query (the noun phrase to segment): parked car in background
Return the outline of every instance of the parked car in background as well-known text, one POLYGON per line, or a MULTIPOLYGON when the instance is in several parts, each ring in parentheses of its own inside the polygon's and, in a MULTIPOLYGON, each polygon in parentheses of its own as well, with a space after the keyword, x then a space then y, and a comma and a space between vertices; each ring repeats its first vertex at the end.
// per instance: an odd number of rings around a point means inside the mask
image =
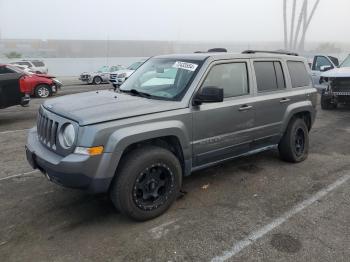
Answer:
POLYGON ((46 74, 48 73, 48 69, 43 61, 39 60, 21 60, 19 61, 11 62, 11 64, 22 66, 26 66, 31 72, 41 74, 46 74))
POLYGON ((331 69, 321 73, 320 80, 321 85, 324 87, 322 91, 321 98, 321 107, 326 110, 333 109, 337 108, 338 104, 350 104, 350 54, 338 68, 331 69))
POLYGON ((24 71, 28 73, 33 73, 28 66, 24 65, 12 64, 11 65, 16 67, 19 68, 19 69, 24 71))
POLYGON ((316 55, 309 59, 309 64, 312 71, 312 73, 311 73, 314 86, 320 91, 324 88, 324 86, 320 84, 320 79, 321 73, 338 67, 339 65, 339 61, 337 57, 326 55, 316 55))
POLYGON ((29 103, 31 91, 25 83, 26 73, 18 68, 8 65, 0 64, 0 109, 2 109, 16 105, 20 105, 24 106, 29 103))
POLYGON ((138 61, 140 62, 136 62, 130 65, 128 68, 112 72, 111 72, 109 81, 111 82, 114 88, 116 88, 122 84, 128 78, 129 78, 131 74, 137 70, 145 61, 138 61))
POLYGON ((120 87, 120 94, 106 90, 62 97, 47 101, 40 107, 36 126, 29 131, 26 149, 27 159, 31 166, 43 172, 49 180, 62 186, 84 189, 92 193, 107 193, 118 210, 132 219, 144 221, 163 214, 179 196, 183 178, 193 172, 231 159, 278 148, 282 160, 297 164, 307 158, 309 150, 309 133, 316 116, 317 93, 312 84, 306 59, 292 54, 263 53, 249 50, 241 54, 208 53, 160 56, 149 59, 120 87))
POLYGON ((89 84, 93 84, 98 85, 104 83, 108 83, 110 76, 111 72, 114 72, 120 70, 125 69, 125 67, 121 65, 116 65, 112 66, 104 66, 99 69, 95 72, 89 72, 91 73, 86 72, 82 73, 79 78, 79 80, 83 81, 85 83, 89 84))
POLYGON ((3 72, 16 73, 21 76, 21 85, 26 91, 26 93, 39 98, 46 98, 55 94, 62 85, 62 83, 53 76, 45 74, 37 74, 29 72, 24 71, 16 67, 12 65, 2 65, 3 72))

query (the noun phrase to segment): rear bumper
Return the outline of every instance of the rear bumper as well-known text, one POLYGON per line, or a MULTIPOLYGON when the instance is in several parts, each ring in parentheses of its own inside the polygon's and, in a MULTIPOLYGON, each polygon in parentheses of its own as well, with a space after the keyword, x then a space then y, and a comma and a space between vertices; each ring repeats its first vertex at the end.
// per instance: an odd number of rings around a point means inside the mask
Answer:
POLYGON ((110 160, 110 154, 108 153, 93 157, 75 154, 71 154, 65 157, 60 156, 43 146, 37 137, 36 127, 30 130, 26 147, 26 154, 29 164, 35 169, 39 169, 51 181, 62 186, 84 190, 90 193, 100 193, 107 192, 110 184, 113 178, 113 174, 111 177, 106 177, 108 164, 110 160))

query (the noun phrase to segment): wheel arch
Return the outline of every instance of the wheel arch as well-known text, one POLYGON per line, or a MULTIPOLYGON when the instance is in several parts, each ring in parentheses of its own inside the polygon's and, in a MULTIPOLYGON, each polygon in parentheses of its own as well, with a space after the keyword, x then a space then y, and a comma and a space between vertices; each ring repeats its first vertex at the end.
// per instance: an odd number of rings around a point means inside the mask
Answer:
POLYGON ((191 157, 191 151, 190 140, 185 129, 185 125, 179 121, 164 121, 166 122, 146 124, 123 128, 116 131, 110 136, 105 148, 105 152, 112 154, 110 171, 115 174, 122 158, 130 151, 146 145, 155 145, 169 150, 179 159, 184 175, 190 175, 192 166, 191 157))
POLYGON ((305 101, 293 104, 292 104, 288 107, 285 113, 283 121, 283 132, 284 134, 286 130, 288 126, 288 125, 292 118, 300 118, 304 120, 307 126, 309 131, 310 131, 314 121, 316 113, 316 111, 312 105, 313 104, 309 101, 305 101))

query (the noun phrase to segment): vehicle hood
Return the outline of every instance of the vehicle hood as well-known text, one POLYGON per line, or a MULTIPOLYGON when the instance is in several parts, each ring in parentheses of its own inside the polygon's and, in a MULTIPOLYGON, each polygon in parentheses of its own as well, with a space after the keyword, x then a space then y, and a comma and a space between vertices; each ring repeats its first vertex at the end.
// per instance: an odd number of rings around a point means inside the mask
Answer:
POLYGON ((45 74, 38 74, 34 73, 33 75, 38 76, 36 77, 41 77, 51 79, 52 79, 56 77, 51 75, 45 74))
POLYGON ((79 75, 91 75, 89 76, 94 75, 99 75, 103 73, 95 72, 84 72, 79 75))
POLYGON ((179 109, 184 108, 183 104, 179 102, 149 99, 125 94, 116 93, 112 91, 104 90, 71 95, 56 98, 46 101, 43 106, 49 111, 78 122, 81 126, 94 124, 109 121, 127 118, 149 114, 179 109))
POLYGON ((335 77, 350 77, 350 67, 343 67, 339 68, 336 68, 322 73, 321 76, 322 77, 326 77, 330 78, 335 77))

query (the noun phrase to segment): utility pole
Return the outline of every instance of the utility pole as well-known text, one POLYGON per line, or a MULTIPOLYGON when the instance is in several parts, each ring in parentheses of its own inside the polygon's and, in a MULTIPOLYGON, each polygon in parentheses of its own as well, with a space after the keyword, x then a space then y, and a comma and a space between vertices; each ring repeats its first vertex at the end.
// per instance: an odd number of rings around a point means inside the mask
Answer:
POLYGON ((316 0, 312 8, 310 15, 308 13, 308 7, 310 0, 304 0, 302 5, 300 11, 296 28, 295 27, 295 18, 297 10, 297 1, 293 0, 292 8, 291 13, 291 17, 290 28, 288 28, 288 0, 283 0, 283 12, 284 34, 284 48, 286 49, 304 51, 306 35, 312 20, 319 4, 321 0, 316 0), (300 32, 302 30, 300 40, 298 45, 298 43, 300 32), (290 29, 290 37, 288 40, 288 32, 290 29))
POLYGON ((283 12, 284 28, 284 49, 288 49, 288 30, 287 26, 288 28, 287 21, 287 0, 283 0, 283 12))

